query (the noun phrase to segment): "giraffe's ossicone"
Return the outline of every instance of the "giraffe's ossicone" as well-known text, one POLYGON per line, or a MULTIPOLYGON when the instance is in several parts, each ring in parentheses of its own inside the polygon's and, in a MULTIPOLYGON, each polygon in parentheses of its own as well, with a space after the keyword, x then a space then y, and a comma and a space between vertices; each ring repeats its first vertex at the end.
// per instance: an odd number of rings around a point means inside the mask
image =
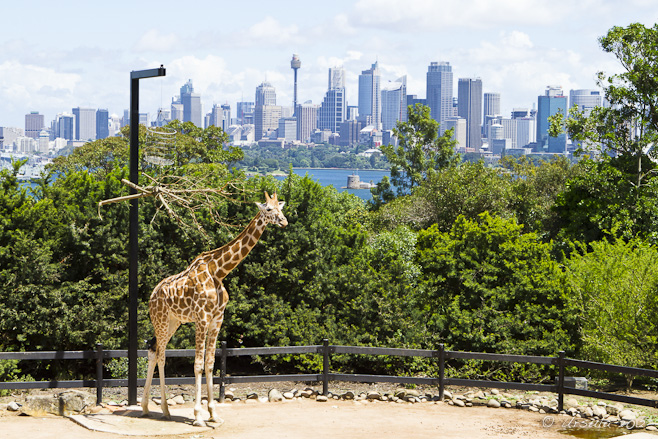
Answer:
POLYGON ((150 318, 154 328, 155 340, 150 347, 148 372, 141 405, 144 416, 149 414, 148 404, 151 384, 156 364, 159 371, 163 414, 166 419, 171 419, 166 401, 164 364, 166 345, 181 323, 194 322, 196 326, 195 341, 195 359, 194 366, 196 393, 194 413, 195 417, 194 425, 203 426, 201 398, 202 388, 202 375, 205 370, 208 398, 208 408, 211 423, 218 421, 213 394, 213 373, 217 338, 224 318, 224 313, 229 297, 222 281, 249 253, 259 240, 267 225, 271 223, 283 228, 289 223, 281 211, 285 202, 279 202, 275 192, 271 198, 265 191, 266 203, 257 203, 259 211, 246 228, 234 239, 220 248, 203 253, 195 258, 185 270, 161 281, 152 292, 149 303, 150 318))

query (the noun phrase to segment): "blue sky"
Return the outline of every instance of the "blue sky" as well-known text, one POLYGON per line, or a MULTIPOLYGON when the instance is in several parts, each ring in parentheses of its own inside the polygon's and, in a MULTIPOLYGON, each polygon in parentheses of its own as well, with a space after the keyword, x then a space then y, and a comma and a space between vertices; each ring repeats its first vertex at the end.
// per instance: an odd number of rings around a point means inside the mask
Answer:
POLYGON ((195 91, 201 94, 205 113, 215 104, 229 103, 235 113, 235 101, 254 99, 255 87, 266 79, 276 87, 278 105, 292 105, 291 54, 298 53, 302 63, 298 79, 299 100, 320 103, 326 90, 328 67, 345 67, 348 104, 357 105, 358 74, 378 60, 383 84, 404 74, 408 75, 408 92, 424 98, 427 67, 432 61, 448 61, 453 67, 454 81, 461 77, 481 77, 485 92, 500 92, 502 112, 507 116, 513 107, 532 107, 548 85, 560 85, 565 89, 594 88, 597 71, 618 72, 620 67, 613 56, 603 53, 596 40, 612 27, 638 22, 652 27, 658 20, 658 3, 654 0, 540 0, 373 0, 312 2, 287 0, 271 1, 118 1, 108 2, 59 0, 55 1, 36 1, 2 4, 3 25, 0 32, 0 126, 24 126, 24 114, 40 110, 49 124, 56 114, 78 106, 103 108, 120 115, 129 107, 129 71, 166 66, 167 77, 141 81, 141 111, 155 115, 159 106, 167 107, 187 79, 192 79, 195 91))

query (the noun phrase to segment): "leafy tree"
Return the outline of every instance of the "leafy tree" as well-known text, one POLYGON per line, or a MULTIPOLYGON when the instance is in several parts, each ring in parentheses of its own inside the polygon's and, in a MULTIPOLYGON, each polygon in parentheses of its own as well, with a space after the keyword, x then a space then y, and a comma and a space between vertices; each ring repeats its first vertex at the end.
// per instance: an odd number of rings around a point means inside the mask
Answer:
POLYGON ((575 322, 569 307, 567 285, 561 268, 551 257, 551 245, 540 241, 536 233, 523 233, 523 228, 512 219, 493 217, 485 212, 476 220, 459 217, 449 232, 442 232, 436 224, 418 234, 418 263, 422 269, 422 288, 425 299, 423 310, 435 343, 444 342, 449 349, 484 352, 553 355, 561 349, 574 353, 577 343, 575 322))
POLYGON ((452 131, 450 130, 439 136, 439 124, 430 117, 430 108, 421 104, 408 108, 408 121, 404 122, 399 121, 393 131, 399 142, 399 146, 387 145, 382 145, 381 150, 391 164, 391 182, 401 193, 410 193, 437 170, 447 167, 456 163, 455 142, 452 138, 452 131))
MULTIPOLYGON (((628 242, 619 239, 612 241, 601 241, 589 243, 590 252, 583 247, 566 262, 567 279, 573 292, 570 301, 573 309, 577 311, 583 355, 589 360, 635 367, 654 368, 658 361, 658 324, 655 318, 658 313, 658 253, 655 248, 635 239, 628 242)), ((628 387, 632 385, 632 377, 628 377, 628 387)))

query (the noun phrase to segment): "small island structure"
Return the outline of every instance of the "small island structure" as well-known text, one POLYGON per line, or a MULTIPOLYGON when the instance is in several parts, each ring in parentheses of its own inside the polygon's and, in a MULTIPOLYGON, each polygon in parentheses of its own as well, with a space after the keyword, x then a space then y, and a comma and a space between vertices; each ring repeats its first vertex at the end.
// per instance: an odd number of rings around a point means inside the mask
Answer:
POLYGON ((368 182, 364 182, 360 181, 360 178, 356 171, 352 175, 347 176, 347 189, 370 189, 376 186, 372 181, 368 182))

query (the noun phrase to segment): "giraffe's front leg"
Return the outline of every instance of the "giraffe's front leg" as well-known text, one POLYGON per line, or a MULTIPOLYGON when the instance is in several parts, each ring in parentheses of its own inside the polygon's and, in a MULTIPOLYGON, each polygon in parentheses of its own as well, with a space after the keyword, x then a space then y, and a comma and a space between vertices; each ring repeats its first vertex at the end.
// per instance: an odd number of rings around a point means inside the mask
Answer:
POLYGON ((195 361, 194 365, 195 381, 195 403, 194 412, 195 420, 192 425, 196 426, 205 427, 206 423, 202 418, 203 411, 202 402, 202 379, 204 367, 204 347, 207 331, 207 324, 203 324, 197 321, 197 325, 195 337, 195 361))
POLYGON ((219 332, 223 319, 223 312, 222 317, 209 328, 207 339, 205 357, 205 369, 207 386, 208 402, 208 407, 210 414, 210 422, 215 422, 219 423, 223 422, 222 419, 218 417, 215 403, 213 384, 213 379, 216 345, 219 332))

